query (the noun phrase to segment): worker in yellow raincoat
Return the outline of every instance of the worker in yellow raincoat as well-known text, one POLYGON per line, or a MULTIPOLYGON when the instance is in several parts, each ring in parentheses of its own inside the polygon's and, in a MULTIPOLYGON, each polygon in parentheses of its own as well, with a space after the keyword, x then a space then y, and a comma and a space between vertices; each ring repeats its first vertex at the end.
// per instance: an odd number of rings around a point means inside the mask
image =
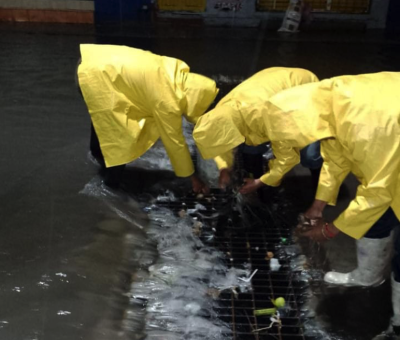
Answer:
MULTIPOLYGON (((331 284, 350 286, 375 286, 383 282, 385 270, 391 259, 394 235, 394 229, 399 228, 400 208, 400 98, 398 91, 400 84, 400 73, 382 73, 353 76, 343 76, 300 86, 283 91, 272 97, 260 108, 261 116, 256 121, 239 113, 226 115, 222 112, 211 112, 203 116, 198 122, 194 131, 194 139, 203 157, 210 158, 229 151, 242 142, 250 129, 273 143, 278 143, 285 151, 285 157, 298 160, 298 149, 316 141, 321 140, 321 151, 324 160, 315 201, 305 215, 310 218, 321 218, 325 204, 335 205, 340 185, 351 171, 360 181, 356 196, 345 211, 332 223, 326 223, 321 219, 309 230, 304 231, 303 235, 317 241, 324 241, 336 236, 339 232, 343 232, 357 240, 358 268, 347 274, 328 272, 325 276, 325 281, 331 284)), ((389 332, 397 339, 400 335, 400 238, 396 237, 395 243, 396 253, 392 260, 392 296, 394 315, 389 332)), ((232 110, 229 106, 224 110, 232 110)))
MULTIPOLYGON (((201 119, 201 123, 196 126, 195 135, 203 157, 209 158, 212 153, 220 172, 220 187, 226 186, 230 180, 229 172, 233 162, 233 149, 243 143, 248 146, 258 146, 270 141, 263 127, 263 118, 265 102, 274 95, 286 89, 303 84, 319 81, 317 77, 311 72, 303 69, 293 68, 274 67, 260 71, 235 88, 218 103, 215 109, 201 119), (207 142, 200 136, 203 131, 207 131, 207 142)), ((259 179, 245 179, 246 185, 241 188, 241 193, 249 193, 264 185, 275 186, 279 185, 285 173, 300 161, 300 153, 293 155, 284 144, 272 142, 272 149, 276 159, 269 162, 270 170, 267 174, 262 175, 259 179)), ((315 168, 321 168, 322 161, 319 151, 318 141, 316 147, 312 145, 308 151, 314 153, 313 157, 308 157, 306 151, 302 160, 308 158, 306 163, 312 163, 310 159, 314 158, 315 168)))
POLYGON ((194 191, 199 192, 207 189, 195 173, 190 153, 182 132, 182 116, 192 123, 196 123, 197 119, 205 112, 218 93, 215 82, 209 78, 190 72, 189 66, 179 59, 156 55, 150 52, 124 46, 82 44, 80 48, 81 54, 81 62, 77 71, 80 89, 88 108, 92 122, 91 152, 106 168, 104 182, 110 186, 118 186, 124 166, 141 156, 161 137, 176 175, 180 177, 191 177, 194 191))

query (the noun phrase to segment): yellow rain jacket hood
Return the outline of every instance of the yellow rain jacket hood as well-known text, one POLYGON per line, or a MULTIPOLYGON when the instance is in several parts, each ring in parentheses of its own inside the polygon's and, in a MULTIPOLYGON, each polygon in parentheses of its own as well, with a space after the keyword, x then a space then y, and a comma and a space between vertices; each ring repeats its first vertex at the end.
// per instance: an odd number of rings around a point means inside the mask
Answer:
POLYGON ((155 55, 150 52, 124 46, 96 45, 85 44, 80 46, 82 61, 78 69, 79 84, 98 136, 107 167, 129 163, 144 154, 160 137, 165 147, 177 176, 184 177, 190 176, 194 171, 189 151, 182 132, 182 115, 193 123, 203 114, 215 98, 218 92, 214 80, 190 72, 189 66, 180 60, 168 57, 155 55))
MULTIPOLYGON (((193 136, 203 158, 215 158, 219 169, 230 167, 233 161, 232 150, 244 142, 248 145, 256 146, 272 140, 270 136, 274 134, 267 130, 272 128, 269 123, 265 120, 268 113, 267 103, 268 99, 286 89, 303 84, 317 82, 317 77, 307 70, 295 68, 282 68, 278 67, 262 70, 238 86, 219 102, 215 109, 200 118, 195 128, 193 136)), ((270 162, 270 171, 260 178, 264 183, 273 186, 279 185, 283 175, 299 162, 299 155, 292 155, 292 148, 274 136, 274 142, 272 146, 276 159, 270 162)), ((317 139, 312 138, 305 137, 300 147, 304 147, 317 139)), ((313 122, 313 117, 308 117, 309 122, 313 122)))
POLYGON ((193 73, 189 73, 186 75, 186 79, 184 87, 185 88, 186 108, 184 115, 187 120, 195 125, 200 116, 204 114, 208 108, 212 103, 218 93, 218 89, 216 87, 216 83, 211 79, 201 75, 193 73))

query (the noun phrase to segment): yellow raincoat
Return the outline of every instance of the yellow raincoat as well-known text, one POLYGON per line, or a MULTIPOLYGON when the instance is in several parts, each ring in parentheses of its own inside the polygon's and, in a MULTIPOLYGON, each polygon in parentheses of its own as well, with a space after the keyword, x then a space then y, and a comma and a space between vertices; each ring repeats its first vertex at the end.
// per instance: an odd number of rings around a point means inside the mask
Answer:
MULTIPOLYGON (((194 138, 204 159, 214 158, 219 169, 231 167, 233 161, 232 150, 244 142, 248 145, 255 146, 270 141, 264 123, 264 116, 266 112, 266 102, 272 96, 286 89, 303 84, 319 81, 317 77, 309 71, 303 69, 275 67, 266 69, 255 74, 234 89, 218 103, 215 109, 211 111, 200 119, 194 131, 194 138)), ((259 179, 264 183, 271 186, 278 186, 284 175, 294 166, 300 162, 299 153, 292 153, 292 148, 280 141, 272 142, 272 148, 276 159, 269 162, 270 171, 259 179)))
POLYGON ((165 147, 177 176, 186 177, 193 174, 194 169, 188 148, 182 133, 182 115, 194 124, 216 97, 218 90, 214 81, 201 75, 189 73, 189 66, 180 60, 168 57, 155 55, 150 52, 124 46, 100 45, 80 45, 82 61, 78 69, 79 83, 95 129, 107 167, 128 163, 143 155, 160 137, 165 147))
MULTIPOLYGON (((268 100, 263 118, 266 134, 271 142, 281 142, 292 148, 293 158, 297 154, 296 149, 301 148, 317 140, 321 140, 321 151, 324 161, 316 198, 331 204, 335 204, 340 185, 349 172, 353 172, 361 182, 355 198, 348 207, 334 222, 335 226, 345 233, 357 239, 361 238, 389 207, 393 209, 397 217, 400 218, 400 97, 397 92, 400 85, 400 73, 381 72, 383 73, 339 77, 326 80, 319 83, 309 84, 286 90, 268 100)), ((214 144, 225 143, 223 141, 214 144)))

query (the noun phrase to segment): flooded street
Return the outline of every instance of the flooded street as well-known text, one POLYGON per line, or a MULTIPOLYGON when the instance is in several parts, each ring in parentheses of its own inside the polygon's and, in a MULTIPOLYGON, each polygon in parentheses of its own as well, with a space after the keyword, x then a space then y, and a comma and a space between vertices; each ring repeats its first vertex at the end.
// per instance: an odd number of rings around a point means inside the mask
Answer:
MULTIPOLYGON (((0 24, 0 104, 2 120, 0 178, 0 340, 94 340, 137 339, 166 340, 179 339, 180 329, 185 326, 188 334, 185 339, 231 339, 229 325, 211 312, 212 299, 201 299, 206 282, 220 282, 215 288, 225 287, 230 277, 232 286, 237 286, 238 277, 248 277, 252 270, 238 265, 234 276, 220 261, 220 255, 215 247, 184 233, 186 226, 183 221, 165 211, 147 210, 168 188, 176 197, 185 196, 190 187, 189 181, 175 178, 164 152, 157 148, 129 166, 124 176, 123 190, 115 193, 103 187, 97 175, 98 168, 88 156, 90 121, 85 105, 78 93, 74 81, 74 73, 81 43, 123 44, 182 59, 191 66, 191 70, 216 79, 223 95, 240 81, 261 69, 273 66, 301 67, 311 70, 321 79, 338 75, 386 71, 400 71, 400 42, 386 38, 380 32, 306 32, 293 36, 284 36, 251 28, 191 28, 184 33, 177 27, 145 32, 143 28, 121 34, 95 34, 93 27, 47 26, 0 24), (177 272, 160 271, 161 279, 169 282, 164 291, 147 271, 170 266, 174 259, 177 272), (164 307, 174 319, 166 326, 155 316, 164 307), (187 289, 185 299, 180 297, 169 284, 172 280, 187 289), (144 300, 153 313, 146 316, 144 300), (157 232, 161 225, 165 227, 161 236, 157 232), (164 303, 172 297, 176 304, 164 303), (157 227, 157 218, 164 220, 157 227), (188 307, 188 295, 193 303, 188 307), (171 225, 181 232, 174 232, 171 225)), ((386 328, 391 312, 389 285, 387 281, 383 286, 372 290, 342 290, 314 284, 311 304, 316 316, 313 322, 322 325, 334 340, 368 340, 386 328)), ((284 183, 283 191, 273 191, 291 206, 281 206, 280 215, 289 214, 288 221, 294 221, 297 213, 304 211, 312 199, 308 171, 298 166, 284 183)), ((313 256, 326 256, 326 262, 318 264, 319 269, 351 270, 355 265, 354 241, 343 235, 313 256)), ((330 216, 334 216, 345 207, 355 189, 355 181, 350 177, 343 188, 338 207, 329 209, 330 216)))

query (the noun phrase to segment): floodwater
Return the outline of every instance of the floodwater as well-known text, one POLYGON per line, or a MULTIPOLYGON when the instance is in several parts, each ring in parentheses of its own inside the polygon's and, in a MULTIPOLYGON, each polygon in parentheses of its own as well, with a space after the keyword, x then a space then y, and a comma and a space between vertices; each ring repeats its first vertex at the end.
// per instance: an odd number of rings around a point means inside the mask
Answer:
MULTIPOLYGON (((288 37, 255 29, 223 28, 204 29, 193 27, 187 30, 177 27, 154 30, 149 34, 142 29, 116 34, 96 35, 91 27, 3 24, 0 28, 0 99, 1 115, 0 266, 0 340, 142 339, 146 328, 139 317, 141 309, 131 311, 130 286, 142 269, 156 263, 159 255, 153 240, 147 233, 150 221, 130 197, 149 202, 167 189, 183 192, 189 190, 189 182, 175 178, 166 164, 154 168, 157 151, 127 169, 124 184, 130 195, 106 191, 97 181, 97 167, 87 156, 89 137, 89 118, 83 103, 75 88, 73 75, 81 43, 103 43, 124 44, 179 58, 186 61, 195 72, 219 79, 223 96, 238 81, 263 68, 274 66, 302 67, 312 70, 320 79, 337 75, 384 71, 400 71, 400 44, 378 33, 348 32, 307 32, 288 37)), ((313 302, 317 321, 326 326, 335 339, 370 339, 385 328, 391 311, 388 284, 374 290, 333 290, 317 286, 313 302)), ((283 188, 298 213, 313 198, 307 185, 308 173, 300 167, 287 180, 283 188)), ((340 270, 354 267, 354 242, 342 236, 323 250, 331 267, 340 270)), ((348 180, 338 208, 343 208, 354 190, 354 181, 348 180)), ((329 214, 335 215, 339 211, 332 209, 329 214)), ((194 304, 189 311, 199 307, 194 304)))

